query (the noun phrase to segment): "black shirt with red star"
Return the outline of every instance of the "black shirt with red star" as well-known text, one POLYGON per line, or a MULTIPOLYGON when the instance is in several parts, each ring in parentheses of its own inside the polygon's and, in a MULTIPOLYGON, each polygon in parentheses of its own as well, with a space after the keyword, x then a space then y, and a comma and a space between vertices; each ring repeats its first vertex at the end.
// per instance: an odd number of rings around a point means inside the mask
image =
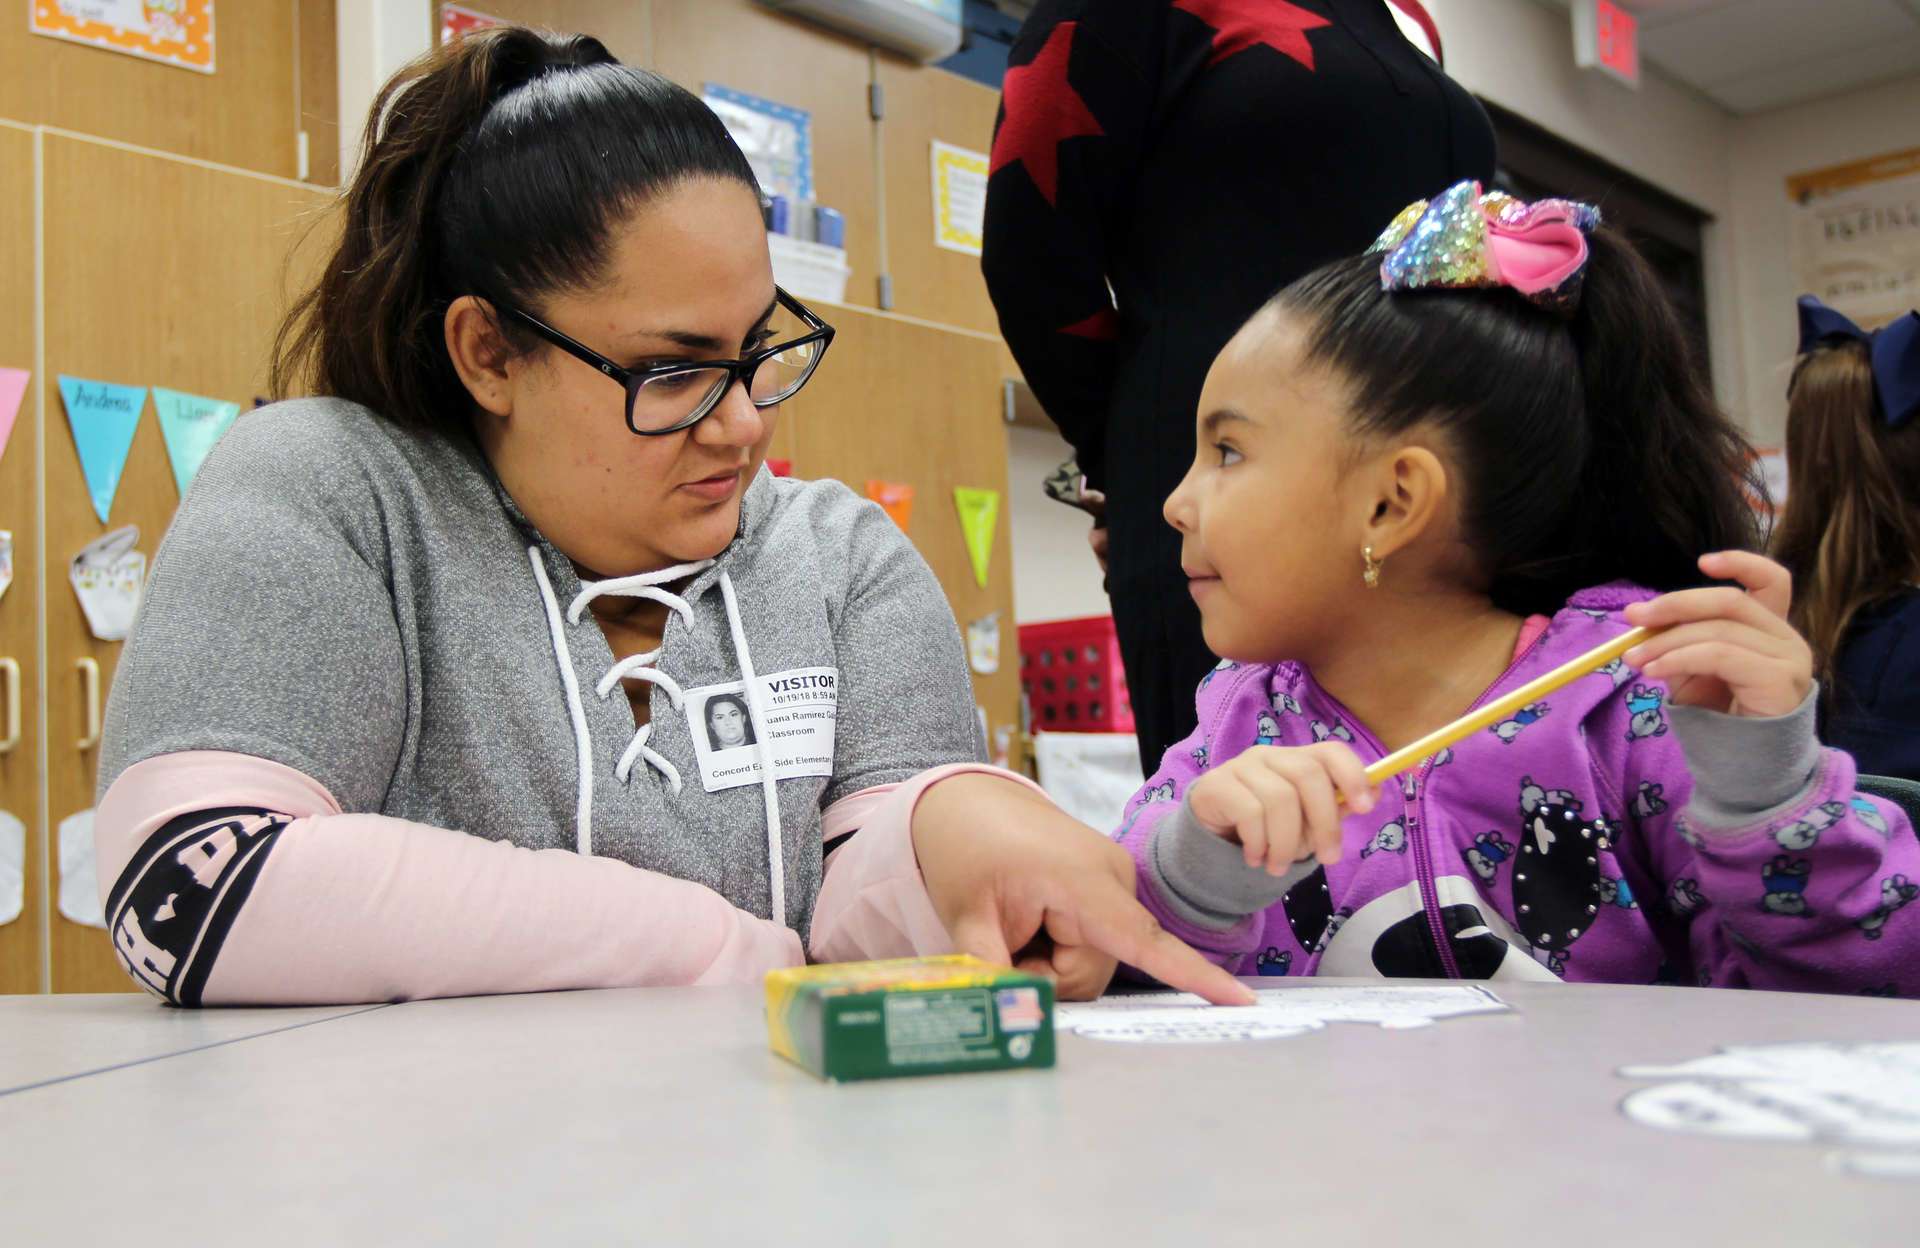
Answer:
MULTIPOLYGON (((1107 488, 1110 509, 1140 511, 1143 527, 1113 515, 1114 587, 1130 578, 1134 554, 1175 549, 1158 509, 1192 458, 1195 407, 1206 368, 1237 327, 1279 287, 1327 261, 1362 251, 1401 207, 1468 176, 1492 181, 1493 131, 1477 101, 1404 37, 1381 0, 1042 0, 1013 47, 991 158, 983 266, 1005 335, 1037 398, 1074 446, 1092 485, 1107 488)), ((1162 558, 1159 580, 1178 579, 1176 561, 1162 558)))

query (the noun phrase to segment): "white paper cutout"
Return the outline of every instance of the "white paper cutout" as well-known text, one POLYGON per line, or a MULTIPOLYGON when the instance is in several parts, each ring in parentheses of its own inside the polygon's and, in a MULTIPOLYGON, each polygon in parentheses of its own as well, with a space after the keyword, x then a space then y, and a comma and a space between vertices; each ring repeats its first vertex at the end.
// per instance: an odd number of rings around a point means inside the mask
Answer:
POLYGON ((11 531, 0 529, 0 599, 4 599, 5 594, 13 578, 13 536, 11 531))
POLYGON ((105 929, 103 905, 98 886, 94 854, 94 810, 88 809, 65 818, 58 827, 58 849, 60 876, 58 907, 62 916, 75 923, 105 929))
POLYGON ((1512 1008, 1490 991, 1478 986, 1312 986, 1256 990, 1257 1004, 1249 1007, 1217 1007, 1192 994, 1168 993, 1108 997, 1094 1002, 1062 1004, 1055 1009, 1055 1028, 1095 1039, 1139 1043, 1220 1043, 1293 1037, 1324 1028, 1328 1022, 1370 1023, 1391 1031, 1427 1027, 1437 1020, 1475 1014, 1507 1012, 1512 1008))
POLYGON ((146 556, 133 548, 139 538, 138 526, 127 526, 102 536, 82 549, 71 561, 70 578, 93 636, 104 641, 124 640, 129 634, 139 605, 146 571, 146 556))
POLYGON ((995 674, 999 669, 1001 653, 1001 612, 996 611, 968 623, 966 632, 970 664, 974 672, 985 675, 995 674))
POLYGON ((1716 1054, 1667 1067, 1624 1067, 1619 1073, 1626 1077, 1669 1081, 1630 1093, 1620 1106, 1633 1121, 1661 1129, 1734 1138, 1852 1146, 1828 1160, 1835 1171, 1875 1178, 1920 1178, 1920 1041, 1853 1045, 1813 1043, 1729 1047, 1716 1054))
POLYGON ((10 812, 0 811, 0 927, 20 918, 24 904, 25 852, 25 825, 10 812))

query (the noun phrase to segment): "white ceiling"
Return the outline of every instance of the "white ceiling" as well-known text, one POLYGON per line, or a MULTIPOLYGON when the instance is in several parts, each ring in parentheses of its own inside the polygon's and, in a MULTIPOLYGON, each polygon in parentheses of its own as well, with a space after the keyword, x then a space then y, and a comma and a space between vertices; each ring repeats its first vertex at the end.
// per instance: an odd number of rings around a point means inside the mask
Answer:
MULTIPOLYGON (((1843 92, 1882 81, 1920 73, 1920 0, 1617 0, 1639 18, 1642 58, 1738 114, 1761 112, 1843 92)), ((1568 0, 1547 0, 1563 9, 1568 0)))

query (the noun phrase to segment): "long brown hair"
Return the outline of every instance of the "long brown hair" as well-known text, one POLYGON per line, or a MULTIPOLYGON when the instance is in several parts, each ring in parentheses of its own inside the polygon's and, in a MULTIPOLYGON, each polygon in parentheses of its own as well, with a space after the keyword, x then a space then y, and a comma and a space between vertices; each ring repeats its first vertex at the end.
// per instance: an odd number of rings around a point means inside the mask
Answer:
MULTIPOLYGON (((507 27, 471 33, 410 63, 384 85, 370 113, 354 178, 344 197, 344 226, 316 284, 295 302, 276 339, 269 381, 276 398, 309 392, 352 400, 399 424, 459 425, 472 408, 444 347, 443 320, 448 303, 464 294, 538 313, 544 296, 591 287, 604 271, 611 232, 623 216, 686 178, 706 175, 756 185, 751 168, 715 114, 683 87, 644 69, 622 65, 596 39, 507 27)), ((522 336, 502 329, 505 342, 529 350, 522 336)))
POLYGON ((1920 570, 1920 424, 1893 430, 1880 419, 1873 398, 1873 382, 1867 346, 1856 341, 1822 345, 1799 359, 1792 376, 1787 431, 1788 488, 1785 513, 1774 536, 1774 553, 1796 578, 1791 620, 1815 650, 1819 674, 1831 684, 1834 661, 1859 611, 1908 587, 1920 570))

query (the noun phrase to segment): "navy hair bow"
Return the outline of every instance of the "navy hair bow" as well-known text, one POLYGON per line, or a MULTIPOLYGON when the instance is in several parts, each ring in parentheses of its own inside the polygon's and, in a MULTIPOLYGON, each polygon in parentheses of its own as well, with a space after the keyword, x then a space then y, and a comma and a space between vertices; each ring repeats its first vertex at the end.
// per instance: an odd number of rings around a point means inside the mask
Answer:
POLYGON ((1804 354, 1820 345, 1836 339, 1860 342, 1868 346, 1876 406, 1882 421, 1890 427, 1899 428, 1920 412, 1920 311, 1911 311, 1872 333, 1862 330, 1852 320, 1808 294, 1798 299, 1799 323, 1799 353, 1804 354))

